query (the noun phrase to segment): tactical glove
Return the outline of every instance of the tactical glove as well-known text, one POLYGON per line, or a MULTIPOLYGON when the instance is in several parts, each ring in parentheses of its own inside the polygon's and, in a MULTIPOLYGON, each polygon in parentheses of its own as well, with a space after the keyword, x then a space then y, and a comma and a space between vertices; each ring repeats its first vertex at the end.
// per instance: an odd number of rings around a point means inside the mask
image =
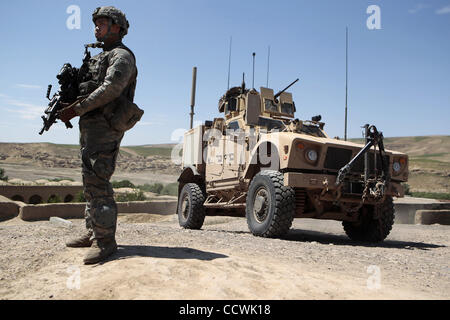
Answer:
POLYGON ((62 122, 67 122, 71 120, 73 118, 77 116, 77 115, 74 110, 74 105, 69 106, 59 111, 58 114, 59 120, 60 118, 62 122))

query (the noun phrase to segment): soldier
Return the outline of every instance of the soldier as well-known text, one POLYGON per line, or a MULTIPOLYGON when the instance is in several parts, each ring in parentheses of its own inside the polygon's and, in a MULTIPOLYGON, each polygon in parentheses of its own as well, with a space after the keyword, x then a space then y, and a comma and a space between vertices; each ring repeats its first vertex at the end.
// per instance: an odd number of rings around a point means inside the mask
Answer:
POLYGON ((59 114, 60 119, 65 122, 75 117, 80 116, 79 124, 84 194, 87 200, 85 214, 87 233, 81 237, 66 242, 67 247, 91 247, 84 259, 84 264, 92 264, 100 262, 115 252, 117 248, 115 237, 117 218, 117 206, 113 197, 113 191, 110 179, 114 171, 119 148, 125 129, 115 121, 113 117, 132 103, 136 84, 137 71, 134 54, 122 43, 122 39, 127 33, 129 25, 125 15, 118 9, 111 6, 97 8, 92 15, 95 26, 95 36, 98 41, 103 43, 103 52, 91 58, 86 69, 80 68, 79 86, 80 94, 86 98, 80 102, 65 108, 59 114))

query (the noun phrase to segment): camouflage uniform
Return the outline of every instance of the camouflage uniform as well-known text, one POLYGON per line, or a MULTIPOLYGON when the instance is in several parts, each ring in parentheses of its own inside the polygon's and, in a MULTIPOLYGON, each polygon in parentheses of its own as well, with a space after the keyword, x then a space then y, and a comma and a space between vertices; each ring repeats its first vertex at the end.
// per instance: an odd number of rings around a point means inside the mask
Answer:
POLYGON ((88 94, 87 98, 73 108, 75 113, 80 116, 79 126, 82 163, 82 172, 84 192, 87 201, 85 213, 86 227, 92 234, 91 239, 111 239, 115 236, 117 217, 117 206, 113 197, 113 191, 110 179, 115 169, 116 159, 124 132, 113 128, 109 121, 112 109, 123 107, 124 99, 133 101, 136 83, 137 71, 134 54, 119 41, 114 44, 103 48, 103 52, 91 58, 88 68, 88 73, 84 77, 84 81, 79 86, 81 95, 88 94))

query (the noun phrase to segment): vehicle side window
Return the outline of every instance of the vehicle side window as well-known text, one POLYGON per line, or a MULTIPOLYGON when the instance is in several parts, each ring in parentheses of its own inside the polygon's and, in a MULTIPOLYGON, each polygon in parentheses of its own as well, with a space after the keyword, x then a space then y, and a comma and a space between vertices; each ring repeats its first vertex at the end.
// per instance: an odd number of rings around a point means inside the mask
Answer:
POLYGON ((228 114, 233 111, 236 111, 237 107, 237 100, 234 98, 230 98, 227 103, 226 107, 225 114, 228 114))
POLYGON ((274 102, 274 101, 267 99, 265 99, 265 110, 267 111, 274 112, 278 112, 278 107, 274 102))
POLYGON ((234 122, 230 122, 227 127, 228 130, 233 130, 235 131, 240 129, 239 124, 239 122, 237 121, 232 121, 234 122))
POLYGON ((293 104, 289 103, 283 103, 281 106, 281 112, 285 114, 293 115, 294 113, 294 108, 293 104))

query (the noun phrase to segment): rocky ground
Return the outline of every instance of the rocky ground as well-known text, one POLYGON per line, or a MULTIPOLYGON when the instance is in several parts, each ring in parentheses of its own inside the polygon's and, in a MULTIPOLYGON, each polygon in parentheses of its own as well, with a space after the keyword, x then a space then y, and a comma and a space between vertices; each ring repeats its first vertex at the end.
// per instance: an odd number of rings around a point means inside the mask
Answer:
POLYGON ((450 258, 450 227, 439 225, 395 225, 387 240, 379 244, 354 243, 346 237, 339 222, 304 219, 295 219, 290 233, 284 239, 269 239, 254 237, 249 232, 244 218, 220 217, 207 217, 202 230, 185 230, 180 228, 175 215, 167 216, 144 214, 132 214, 119 216, 117 238, 119 251, 104 263, 88 266, 81 264, 87 248, 71 249, 64 247, 64 240, 83 231, 83 220, 73 220, 71 229, 59 227, 47 221, 25 222, 16 218, 0 223, 0 299, 269 299, 450 299, 450 273, 448 262, 450 258))
MULTIPOLYGON (((81 161, 79 153, 79 148, 75 146, 54 145, 45 143, 21 144, 0 143, 0 167, 4 168, 9 175, 8 166, 25 166, 45 169, 75 169, 80 172, 81 165, 81 161)), ((144 171, 151 171, 158 172, 165 175, 178 175, 182 172, 180 166, 174 163, 167 156, 156 155, 142 156, 124 148, 120 152, 117 161, 116 169, 118 172, 137 173, 144 171)))

